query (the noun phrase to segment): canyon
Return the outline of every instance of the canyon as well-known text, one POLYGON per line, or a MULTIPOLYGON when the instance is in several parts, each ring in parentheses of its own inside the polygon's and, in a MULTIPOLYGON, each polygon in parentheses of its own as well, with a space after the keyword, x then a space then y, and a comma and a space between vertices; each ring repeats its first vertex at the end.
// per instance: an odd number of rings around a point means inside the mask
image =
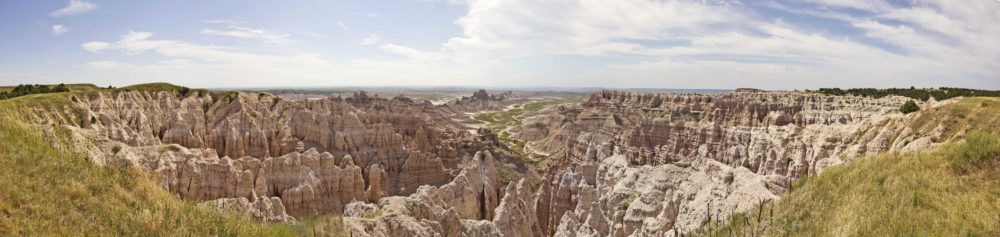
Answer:
MULTIPOLYGON (((894 96, 878 98, 738 89, 728 93, 704 94, 642 93, 608 90, 594 91, 585 102, 554 105, 518 116, 519 124, 506 130, 512 139, 525 142, 524 151, 548 157, 539 161, 525 159, 488 129, 471 127, 469 113, 500 110, 537 99, 510 92, 491 94, 484 90, 443 104, 422 103, 403 96, 384 98, 359 92, 347 97, 290 100, 263 93, 228 92, 104 91, 74 95, 72 105, 61 108, 36 108, 35 120, 43 124, 60 124, 73 132, 73 148, 98 165, 135 167, 149 174, 163 188, 186 200, 238 211, 268 222, 292 222, 315 215, 341 215, 344 232, 354 236, 669 236, 687 233, 710 221, 752 208, 762 200, 776 200, 793 182, 864 155, 888 152, 913 152, 955 141, 959 135, 943 136, 942 127, 911 128, 912 117, 897 110, 909 98, 894 96), (504 180, 511 165, 522 179, 504 180)), ((919 103, 927 108, 954 102, 954 99, 919 103)))

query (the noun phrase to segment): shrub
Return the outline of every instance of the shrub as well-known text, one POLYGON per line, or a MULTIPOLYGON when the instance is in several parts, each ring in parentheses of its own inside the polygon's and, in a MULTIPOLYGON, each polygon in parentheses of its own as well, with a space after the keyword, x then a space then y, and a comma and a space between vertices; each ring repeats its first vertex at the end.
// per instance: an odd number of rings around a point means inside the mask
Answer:
POLYGON ((966 135, 965 143, 951 149, 950 158, 952 162, 951 166, 956 171, 963 173, 972 170, 973 167, 987 165, 992 162, 1000 161, 1000 139, 993 135, 978 131, 972 131, 966 135))
POLYGON ((911 100, 909 101, 908 101, 901 106, 899 110, 903 113, 906 114, 920 110, 919 106, 912 100, 911 100))
POLYGON ((621 202, 617 208, 619 211, 625 211, 629 208, 631 203, 637 199, 638 199, 638 196, 633 196, 628 199, 624 200, 622 203, 621 202))

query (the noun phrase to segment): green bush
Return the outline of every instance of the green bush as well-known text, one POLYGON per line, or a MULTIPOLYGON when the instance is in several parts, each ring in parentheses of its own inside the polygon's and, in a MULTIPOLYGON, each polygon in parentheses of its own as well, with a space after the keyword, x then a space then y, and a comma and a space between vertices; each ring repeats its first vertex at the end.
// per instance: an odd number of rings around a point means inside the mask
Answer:
POLYGON ((630 206, 631 203, 637 199, 638 199, 638 196, 633 196, 628 199, 624 200, 623 202, 618 205, 617 209, 620 211, 627 211, 630 206))
POLYGON ((190 88, 186 87, 180 87, 178 90, 180 97, 184 97, 185 96, 191 91, 190 88))
POLYGON ((1000 139, 993 135, 978 131, 974 131, 967 134, 965 142, 957 147, 951 149, 950 158, 952 162, 951 166, 957 172, 964 173, 973 169, 973 167, 979 167, 984 165, 988 165, 992 162, 1000 161, 1000 139))
POLYGON ((908 101, 901 106, 899 110, 903 113, 906 114, 920 110, 919 106, 912 100, 911 100, 909 101, 908 101))

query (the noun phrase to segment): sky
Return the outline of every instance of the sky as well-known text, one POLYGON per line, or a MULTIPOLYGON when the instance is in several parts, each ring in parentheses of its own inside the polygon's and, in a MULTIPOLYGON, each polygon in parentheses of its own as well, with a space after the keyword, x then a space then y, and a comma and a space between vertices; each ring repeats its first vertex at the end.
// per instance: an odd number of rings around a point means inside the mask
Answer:
POLYGON ((766 89, 813 89, 823 87, 954 87, 1000 89, 1000 0, 505 0, 405 0, 385 1, 289 0, 285 1, 187 0, 151 1, 109 0, 5 0, 0 3, 0 84, 89 83, 120 86, 151 82, 166 82, 198 88, 397 86, 674 88, 701 89, 726 89, 746 87, 766 89))

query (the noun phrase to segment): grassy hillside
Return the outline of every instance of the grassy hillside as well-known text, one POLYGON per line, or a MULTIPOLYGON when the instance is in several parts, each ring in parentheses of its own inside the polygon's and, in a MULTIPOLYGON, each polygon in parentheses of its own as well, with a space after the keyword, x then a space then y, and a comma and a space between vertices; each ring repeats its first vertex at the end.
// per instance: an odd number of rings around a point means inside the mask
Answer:
MULTIPOLYGON (((201 236, 248 236, 284 236, 309 234, 312 227, 301 224, 267 224, 237 213, 199 206, 193 203, 183 201, 160 188, 140 171, 121 167, 98 167, 84 157, 58 148, 67 146, 71 132, 65 127, 50 125, 41 128, 31 122, 25 112, 33 108, 61 108, 69 104, 74 92, 31 95, 0 101, 0 166, 3 170, 0 174, 0 236, 18 236, 137 235, 160 236, 166 235, 201 236), (46 134, 43 130, 54 131, 46 134)), ((319 221, 311 220, 312 225, 319 221)))
MULTIPOLYGON (((85 83, 87 84, 65 84, 70 90, 71 91, 75 92, 80 91, 93 91, 101 89, 97 86, 93 84, 85 83)), ((12 90, 15 86, 0 86, 0 91, 8 91, 12 90)), ((47 85, 50 86, 56 86, 54 85, 47 85)))
POLYGON ((885 154, 857 159, 843 166, 827 169, 822 174, 797 181, 779 202, 762 204, 755 210, 730 216, 725 223, 713 222, 702 228, 697 234, 716 236, 804 236, 858 236, 862 235, 889 236, 996 236, 1000 235, 1000 143, 997 135, 1000 130, 997 118, 1000 102, 995 98, 965 98, 961 102, 921 112, 912 127, 925 132, 941 124, 945 125, 945 134, 939 137, 946 138, 963 129, 969 129, 965 141, 920 154, 885 154))

